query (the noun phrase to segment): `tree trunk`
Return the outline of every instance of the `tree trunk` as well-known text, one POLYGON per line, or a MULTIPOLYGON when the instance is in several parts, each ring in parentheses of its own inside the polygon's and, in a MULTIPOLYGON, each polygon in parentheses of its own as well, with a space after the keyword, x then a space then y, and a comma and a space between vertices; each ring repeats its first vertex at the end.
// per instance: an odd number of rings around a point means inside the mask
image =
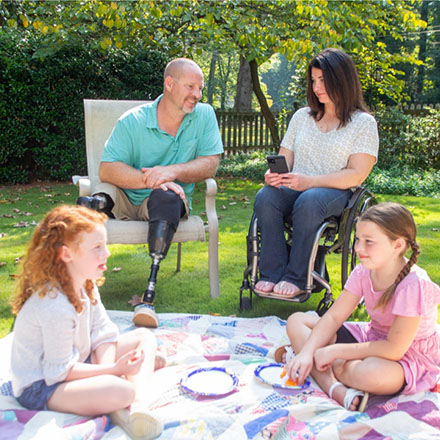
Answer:
POLYGON ((277 147, 280 145, 280 141, 277 128, 275 119, 273 115, 268 106, 266 98, 261 88, 258 72, 258 66, 256 60, 251 60, 249 63, 250 67, 252 82, 253 90, 257 98, 260 105, 261 110, 271 134, 274 145, 277 147))
MULTIPOLYGON (((424 64, 426 60, 427 32, 421 32, 419 38, 419 60, 423 62, 418 68, 417 81, 417 96, 420 98, 423 94, 424 83, 425 77, 425 66, 424 64)), ((420 13, 420 18, 425 21, 428 21, 428 13, 429 1, 422 2, 420 13)))
POLYGON ((213 103, 213 98, 215 75, 216 65, 218 57, 218 53, 215 49, 212 54, 209 73, 208 79, 207 92, 207 100, 210 105, 214 104, 213 103))
POLYGON ((238 75, 237 83, 235 100, 234 105, 234 111, 245 112, 250 112, 252 109, 252 86, 251 73, 249 64, 246 59, 242 56, 240 56, 240 67, 238 75))

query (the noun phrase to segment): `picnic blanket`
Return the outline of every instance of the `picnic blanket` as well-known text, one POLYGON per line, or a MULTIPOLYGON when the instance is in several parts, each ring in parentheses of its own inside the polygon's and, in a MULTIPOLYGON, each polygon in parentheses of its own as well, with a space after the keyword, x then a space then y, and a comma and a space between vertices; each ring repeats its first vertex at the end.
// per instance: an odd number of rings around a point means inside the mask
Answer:
MULTIPOLYGON (((244 318, 180 314, 160 314, 160 327, 154 330, 160 348, 168 356, 168 366, 155 372, 149 405, 150 410, 164 421, 164 430, 159 439, 189 440, 308 439, 361 439, 366 440, 387 439, 440 439, 440 392, 429 392, 406 396, 371 396, 365 413, 347 411, 321 391, 313 380, 308 388, 300 389, 279 389, 261 382, 253 373, 258 365, 273 361, 273 352, 279 345, 287 343, 284 321, 276 317, 244 318), (222 397, 200 397, 185 391, 179 384, 180 380, 194 369, 213 366, 225 367, 236 375, 239 381, 236 391, 222 397)), ((89 418, 49 411, 29 411, 21 407, 10 394, 8 371, 10 344, 13 337, 9 335, 0 341, 1 366, 0 371, 0 439, 63 439, 80 440, 117 439, 124 440, 128 438, 120 428, 111 424, 107 416, 89 418)), ((123 332, 132 329, 131 312, 110 311, 109 315, 123 332)))

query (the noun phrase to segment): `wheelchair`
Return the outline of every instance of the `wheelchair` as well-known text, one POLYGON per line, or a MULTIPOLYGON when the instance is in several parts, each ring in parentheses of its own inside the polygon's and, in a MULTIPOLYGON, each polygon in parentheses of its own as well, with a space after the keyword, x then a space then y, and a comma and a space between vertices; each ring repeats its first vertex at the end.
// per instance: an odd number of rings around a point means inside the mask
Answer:
MULTIPOLYGON (((325 289, 323 296, 317 307, 316 311, 320 317, 330 308, 334 301, 325 260, 326 255, 330 253, 342 254, 341 259, 341 282, 343 286, 357 263, 357 259, 354 247, 355 241, 355 227, 357 218, 367 209, 378 202, 367 188, 359 186, 354 191, 341 216, 327 218, 316 233, 309 261, 306 285, 304 292, 293 298, 280 299, 263 296, 267 298, 300 303, 307 301, 313 293, 317 293, 325 289)), ((252 306, 252 295, 260 296, 254 290, 259 278, 259 260, 261 239, 258 221, 254 213, 251 220, 248 234, 246 238, 247 246, 247 266, 244 271, 242 284, 240 290, 240 301, 239 305, 240 311, 250 310, 252 306), (248 290, 248 296, 243 293, 248 290)), ((290 247, 292 226, 286 220, 285 227, 286 246, 290 247)))

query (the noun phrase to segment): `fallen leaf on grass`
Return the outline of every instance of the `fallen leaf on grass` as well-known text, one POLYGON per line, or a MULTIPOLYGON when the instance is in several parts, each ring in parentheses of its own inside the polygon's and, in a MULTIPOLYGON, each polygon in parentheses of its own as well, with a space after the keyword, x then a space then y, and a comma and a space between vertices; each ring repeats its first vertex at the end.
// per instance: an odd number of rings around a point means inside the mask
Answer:
POLYGON ((235 205, 238 203, 236 202, 230 202, 229 205, 232 205, 230 206, 235 205))
POLYGON ((14 207, 13 212, 18 213, 21 211, 17 208, 15 208, 14 207))
POLYGON ((122 268, 120 267, 114 267, 112 270, 112 272, 117 272, 121 271, 122 268))
POLYGON ((36 226, 37 224, 37 222, 33 221, 29 223, 24 221, 21 221, 13 225, 13 227, 18 228, 23 228, 31 226, 36 226))
POLYGON ((0 238, 2 238, 6 236, 6 233, 0 233, 0 238))
POLYGON ((3 214, 2 216, 5 218, 15 218, 17 217, 12 214, 3 214))
POLYGON ((29 225, 29 223, 24 221, 21 221, 18 223, 13 224, 13 227, 16 228, 21 228, 28 227, 29 225))
POLYGON ((222 204, 221 209, 226 210, 227 209, 225 205, 223 205, 222 204))
POLYGON ((439 228, 432 228, 432 231, 437 232, 439 231, 439 228))
POLYGON ((133 295, 131 299, 128 301, 127 302, 134 307, 142 302, 142 298, 137 295, 133 295))
POLYGON ((9 274, 9 277, 12 278, 17 279, 18 277, 18 275, 16 274, 9 274))

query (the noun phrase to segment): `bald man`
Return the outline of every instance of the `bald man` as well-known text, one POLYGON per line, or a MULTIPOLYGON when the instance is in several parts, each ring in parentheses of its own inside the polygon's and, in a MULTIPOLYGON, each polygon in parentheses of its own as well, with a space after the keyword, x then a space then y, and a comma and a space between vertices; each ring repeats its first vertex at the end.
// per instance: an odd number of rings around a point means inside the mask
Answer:
POLYGON ((140 304, 135 307, 133 321, 136 325, 157 328, 158 319, 153 306, 156 279, 159 263, 165 257, 181 218, 189 214, 194 183, 215 175, 223 148, 214 109, 209 105, 200 103, 204 82, 203 73, 198 65, 190 59, 179 58, 169 62, 165 69, 163 93, 154 102, 137 107, 126 113, 120 118, 106 143, 99 170, 101 183, 93 197, 80 197, 76 203, 106 212, 110 217, 123 220, 136 220, 149 221, 148 245, 153 262, 147 288, 140 304))

